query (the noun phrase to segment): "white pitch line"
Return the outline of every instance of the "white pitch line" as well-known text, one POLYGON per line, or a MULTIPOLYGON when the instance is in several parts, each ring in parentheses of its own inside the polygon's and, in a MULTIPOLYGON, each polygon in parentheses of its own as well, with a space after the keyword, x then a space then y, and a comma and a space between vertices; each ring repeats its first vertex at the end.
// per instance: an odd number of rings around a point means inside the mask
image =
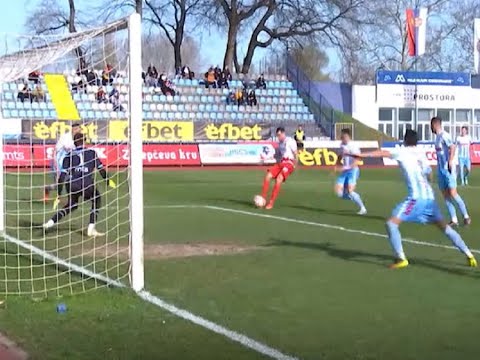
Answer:
MULTIPOLYGON (((139 298, 173 314, 174 315, 225 337, 246 347, 256 352, 277 360, 298 360, 298 358, 287 355, 269 346, 255 340, 243 334, 239 333, 217 324, 167 302, 158 297, 153 295, 147 291, 143 290, 136 293, 139 298)), ((7 234, 3 233, 0 237, 19 246, 52 262, 79 273, 98 280, 112 286, 122 288, 127 287, 119 281, 94 272, 86 268, 64 260, 50 253, 7 234)), ((177 204, 176 208, 180 207, 177 204)))
MULTIPOLYGON (((254 212, 222 207, 217 206, 203 205, 150 205, 145 208, 201 208, 219 211, 223 212, 232 213, 255 217, 276 220, 304 225, 319 227, 351 233, 382 238, 389 238, 386 234, 379 233, 355 229, 352 229, 337 225, 326 224, 322 223, 286 217, 254 212)), ((404 242, 422 246, 447 249, 452 250, 459 250, 453 246, 431 243, 407 238, 401 239, 404 242)), ((471 249, 472 253, 480 254, 480 250, 475 249, 471 249)))

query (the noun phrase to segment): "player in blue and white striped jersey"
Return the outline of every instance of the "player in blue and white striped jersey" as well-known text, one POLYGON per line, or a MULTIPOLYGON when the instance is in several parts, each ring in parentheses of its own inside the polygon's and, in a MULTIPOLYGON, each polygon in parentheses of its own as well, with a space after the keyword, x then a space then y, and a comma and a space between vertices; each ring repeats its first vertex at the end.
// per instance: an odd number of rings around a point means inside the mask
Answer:
POLYGON ((389 240, 395 256, 395 261, 391 268, 402 268, 407 267, 409 263, 403 249, 399 226, 402 222, 431 223, 435 224, 450 240, 456 248, 466 255, 469 266, 476 267, 477 263, 471 252, 459 234, 445 222, 442 215, 439 207, 435 199, 434 192, 429 182, 431 174, 431 169, 427 163, 424 154, 417 150, 416 145, 418 140, 417 133, 412 130, 406 130, 403 148, 399 148, 389 151, 380 150, 369 153, 360 154, 360 157, 389 157, 397 161, 402 172, 407 186, 408 192, 407 198, 395 208, 386 224, 389 240))
POLYGON ((456 154, 456 146, 451 137, 443 128, 442 123, 442 119, 439 117, 435 117, 431 119, 431 129, 434 134, 436 134, 435 144, 437 159, 438 185, 443 194, 448 212, 451 218, 450 226, 458 226, 458 217, 457 219, 455 204, 457 205, 463 216, 464 222, 465 225, 469 225, 471 221, 465 202, 457 192, 457 184, 456 165, 457 161, 456 154))
POLYGON ((472 142, 472 140, 468 133, 468 129, 465 125, 461 129, 461 135, 457 137, 456 142, 458 150, 458 162, 459 166, 460 178, 462 185, 468 185, 468 177, 471 171, 471 166, 470 149, 472 142))

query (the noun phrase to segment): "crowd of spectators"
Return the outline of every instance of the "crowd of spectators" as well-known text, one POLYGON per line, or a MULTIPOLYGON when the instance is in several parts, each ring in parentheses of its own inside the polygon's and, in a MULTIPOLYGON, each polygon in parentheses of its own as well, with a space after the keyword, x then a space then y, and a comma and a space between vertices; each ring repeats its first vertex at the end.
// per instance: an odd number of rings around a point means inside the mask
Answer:
POLYGON ((212 65, 204 75, 204 84, 207 89, 211 87, 214 88, 229 88, 229 83, 232 79, 232 75, 227 65, 223 70, 218 66, 214 67, 212 65))
POLYGON ((41 73, 38 71, 34 71, 29 74, 27 78, 28 82, 25 82, 22 89, 17 93, 17 99, 23 103, 26 101, 31 103, 34 102, 43 102, 46 100, 45 93, 42 87, 41 80, 41 73), (29 81, 35 85, 33 91, 29 85, 29 81))
MULTIPOLYGON (((159 74, 155 66, 150 65, 147 70, 147 71, 142 74, 142 77, 146 86, 150 87, 154 87, 154 92, 159 92, 167 96, 173 96, 177 95, 177 93, 172 82, 165 73, 159 74)), ((185 66, 185 73, 184 71, 185 76, 190 76, 190 69, 185 66)))

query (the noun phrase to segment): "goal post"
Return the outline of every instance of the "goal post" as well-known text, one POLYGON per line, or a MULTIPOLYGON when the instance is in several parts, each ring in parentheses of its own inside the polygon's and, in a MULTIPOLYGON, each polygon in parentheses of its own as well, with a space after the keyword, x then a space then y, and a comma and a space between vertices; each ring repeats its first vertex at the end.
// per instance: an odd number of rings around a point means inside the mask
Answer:
POLYGON ((133 14, 127 18, 73 34, 53 35, 5 35, 0 56, 0 165, 3 171, 0 177, 0 289, 0 295, 16 295, 29 294, 35 297, 81 293, 109 285, 129 286, 138 292, 144 288, 143 240, 144 232, 143 205, 142 92, 142 31, 140 14, 133 14), (78 123, 87 141, 86 147, 94 149, 105 166, 109 177, 116 185, 108 184, 96 173, 94 191, 77 202, 64 193, 57 208, 55 178, 59 172, 51 170, 50 163, 59 164, 55 144, 61 135, 72 130, 72 125, 78 123), (87 231, 92 223, 105 235, 94 236, 87 231), (41 226, 50 220, 55 218, 55 226, 45 231, 41 226), (77 69, 79 56, 86 59, 86 68, 77 69), (50 191, 49 199, 43 199, 44 188, 50 191), (105 93, 102 99, 98 97, 101 92, 105 93))

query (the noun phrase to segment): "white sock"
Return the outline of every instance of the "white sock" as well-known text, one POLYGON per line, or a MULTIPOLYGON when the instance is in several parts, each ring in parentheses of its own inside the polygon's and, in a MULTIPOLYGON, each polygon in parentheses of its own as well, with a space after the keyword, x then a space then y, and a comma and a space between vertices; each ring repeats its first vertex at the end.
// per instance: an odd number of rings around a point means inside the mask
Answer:
POLYGON ((89 224, 88 227, 88 232, 93 232, 91 231, 95 230, 95 224, 89 224))

